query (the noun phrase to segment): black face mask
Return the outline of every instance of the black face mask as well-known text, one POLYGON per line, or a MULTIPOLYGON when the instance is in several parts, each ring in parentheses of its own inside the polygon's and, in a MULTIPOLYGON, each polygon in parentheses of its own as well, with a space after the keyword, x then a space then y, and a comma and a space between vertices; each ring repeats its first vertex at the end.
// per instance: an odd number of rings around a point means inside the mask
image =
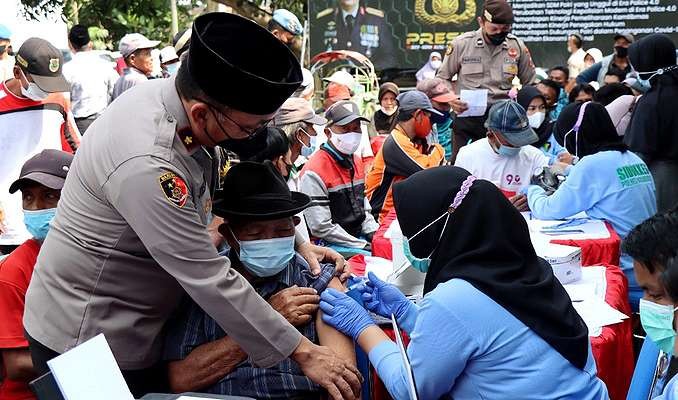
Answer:
POLYGON ((493 45, 499 45, 503 43, 507 36, 508 36, 509 32, 502 32, 492 35, 487 35, 493 45))
POLYGON ((442 114, 443 115, 439 115, 432 113, 431 114, 430 119, 432 123, 439 124, 445 123, 449 118, 450 116, 450 112, 448 111, 444 111, 436 110, 442 114))
POLYGON ((255 133, 250 137, 242 139, 226 139, 217 143, 221 147, 238 155, 241 160, 250 158, 262 151, 266 147, 267 131, 266 129, 261 129, 255 133))
POLYGON ((13 50, 11 45, 4 45, 0 46, 0 55, 4 54, 6 51, 9 56, 13 56, 14 55, 13 50))
POLYGON ((628 56, 628 48, 620 46, 615 46, 614 48, 615 54, 619 57, 623 58, 628 56))

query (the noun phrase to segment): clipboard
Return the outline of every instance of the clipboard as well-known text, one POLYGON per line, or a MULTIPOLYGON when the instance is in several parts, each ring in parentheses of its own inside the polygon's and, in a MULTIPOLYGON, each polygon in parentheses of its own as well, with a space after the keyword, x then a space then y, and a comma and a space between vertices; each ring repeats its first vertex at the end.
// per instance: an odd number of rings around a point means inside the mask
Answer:
POLYGON ((416 386, 414 376, 408 356, 402 339, 401 332, 395 317, 394 314, 391 314, 391 321, 393 329, 395 336, 396 343, 400 352, 405 369, 408 386, 408 392, 410 400, 419 400, 416 390, 416 386))

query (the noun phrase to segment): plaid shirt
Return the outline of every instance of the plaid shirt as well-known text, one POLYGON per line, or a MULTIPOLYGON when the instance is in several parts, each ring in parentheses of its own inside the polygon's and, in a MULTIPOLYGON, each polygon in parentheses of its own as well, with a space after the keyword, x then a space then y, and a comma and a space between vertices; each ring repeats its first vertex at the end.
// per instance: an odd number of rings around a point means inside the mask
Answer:
MULTIPOLYGON (((259 399, 302 399, 320 398, 321 388, 304 375, 298 364, 288 358, 271 368, 259 368, 252 364, 249 359, 237 365, 235 369, 211 387, 203 389, 202 392, 216 394, 252 397, 259 399)), ((221 339, 227 335, 216 322, 195 303, 187 297, 168 324, 165 344, 164 357, 168 361, 184 359, 198 346, 221 339)), ((258 294, 265 299, 286 288, 296 285, 300 287, 312 287, 320 293, 325 289, 334 275, 335 267, 331 264, 322 265, 321 272, 317 277, 310 273, 308 263, 297 254, 283 271, 267 280, 253 285, 258 294)), ((304 326, 297 329, 312 342, 317 343, 317 337, 314 320, 304 326)))

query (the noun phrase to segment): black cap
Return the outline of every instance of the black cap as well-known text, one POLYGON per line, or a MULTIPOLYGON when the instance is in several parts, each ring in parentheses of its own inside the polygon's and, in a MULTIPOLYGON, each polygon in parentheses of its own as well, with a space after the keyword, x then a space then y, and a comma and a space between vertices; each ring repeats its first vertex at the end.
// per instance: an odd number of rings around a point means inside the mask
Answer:
POLYGON ((261 115, 275 112, 282 104, 301 85, 303 77, 300 65, 294 54, 281 42, 267 30, 251 20, 232 14, 216 12, 203 15, 194 20, 188 55, 188 70, 201 89, 209 96, 220 103, 246 113, 261 115))
POLYGON ((335 103, 328 108, 325 113, 325 117, 328 121, 328 125, 335 125, 344 126, 356 120, 359 120, 369 122, 369 119, 361 116, 358 107, 354 102, 347 100, 343 100, 335 103))
POLYGON ((12 194, 19 190, 25 185, 33 182, 38 183, 53 189, 62 189, 67 174, 73 159, 73 155, 63 151, 51 149, 46 149, 26 161, 22 167, 19 179, 18 179, 11 184, 9 191, 12 194))
POLYGON ((483 7, 483 17, 486 21, 497 24, 514 24, 514 17, 513 13, 512 8, 509 3, 505 0, 486 0, 483 7))
POLYGON ((174 35, 173 40, 173 45, 178 56, 180 56, 189 49, 191 35, 192 29, 186 29, 181 31, 174 35))
POLYGON ((230 168, 224 180, 223 189, 220 196, 213 203, 213 214, 227 219, 232 218, 244 218, 252 220, 270 220, 294 216, 309 206, 311 202, 310 197, 302 193, 290 191, 284 179, 269 160, 263 163, 251 162, 242 162, 230 168))
POLYGON ((61 51, 44 39, 34 37, 25 41, 19 49, 15 59, 16 62, 21 68, 29 73, 38 87, 44 91, 49 93, 70 91, 70 86, 62 74, 63 58, 61 51))
POLYGON ((88 32, 88 28, 82 25, 74 25, 71 29, 69 33, 68 38, 70 42, 74 48, 78 49, 88 44, 91 40, 88 32))

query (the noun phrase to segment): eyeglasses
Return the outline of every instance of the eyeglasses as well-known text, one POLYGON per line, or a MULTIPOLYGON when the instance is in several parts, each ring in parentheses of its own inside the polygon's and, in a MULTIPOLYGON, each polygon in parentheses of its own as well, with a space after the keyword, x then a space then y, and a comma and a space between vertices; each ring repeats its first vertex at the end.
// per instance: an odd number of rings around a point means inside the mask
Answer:
MULTIPOLYGON (((269 119, 265 121, 256 128, 248 128, 244 127, 237 122, 226 114, 218 110, 218 108, 209 102, 202 99, 196 98, 196 100, 206 104, 210 109, 213 114, 218 119, 217 115, 221 116, 232 123, 236 126, 243 132, 247 134, 249 140, 262 131, 266 129, 274 119, 274 118, 269 119)), ((223 127, 219 124, 221 130, 226 133, 223 127)), ((227 136, 231 136, 227 134, 227 136)))

